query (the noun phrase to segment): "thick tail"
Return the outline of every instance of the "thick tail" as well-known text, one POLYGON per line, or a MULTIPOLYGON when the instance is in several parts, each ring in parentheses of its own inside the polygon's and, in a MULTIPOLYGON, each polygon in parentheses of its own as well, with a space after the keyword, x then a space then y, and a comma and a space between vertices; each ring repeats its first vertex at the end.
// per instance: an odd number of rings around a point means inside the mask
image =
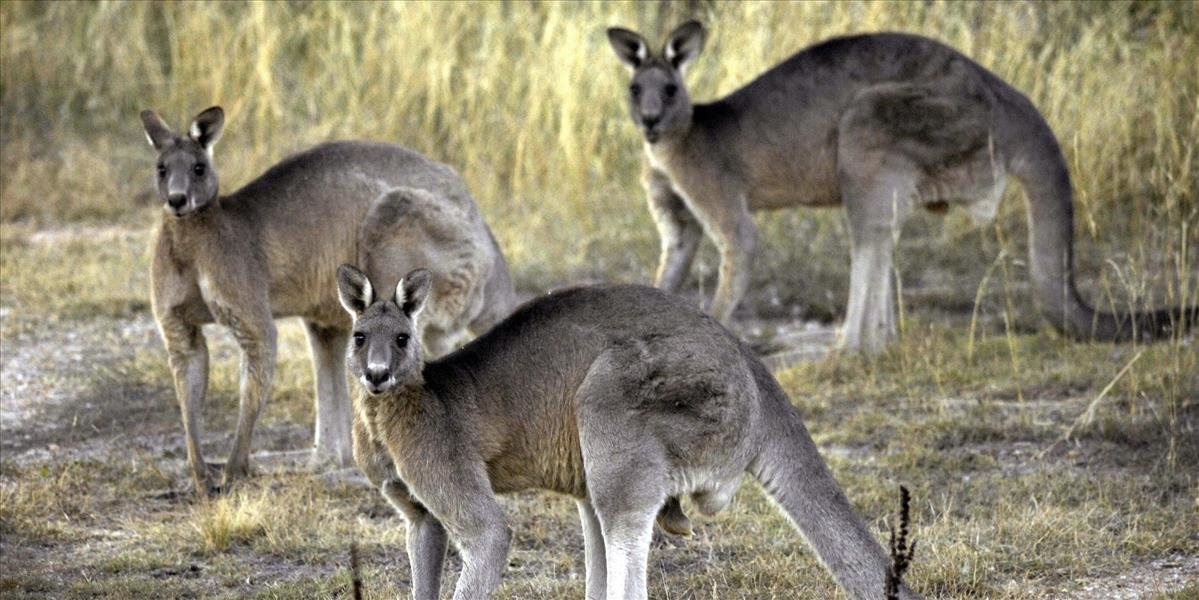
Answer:
POLYGON ((1026 108, 1031 111, 1029 126, 1013 142, 1012 173, 1021 183, 1026 193, 1029 212, 1029 236, 1031 271, 1035 294, 1042 313, 1062 334, 1077 340, 1128 341, 1134 338, 1147 341, 1168 338, 1176 332, 1185 332, 1199 321, 1199 306, 1169 308, 1143 312, 1111 313, 1096 311, 1079 296, 1073 279, 1073 205, 1072 188, 1066 163, 1055 136, 1030 103, 1026 108))
MULTIPOLYGON (((891 565, 886 553, 857 515, 830 472, 807 431, 798 412, 764 367, 756 363, 756 375, 763 405, 762 421, 769 432, 762 451, 749 468, 815 551, 820 560, 850 597, 859 600, 876 600, 884 596, 887 574, 891 565)), ((920 597, 900 583, 897 597, 907 599, 920 597)))

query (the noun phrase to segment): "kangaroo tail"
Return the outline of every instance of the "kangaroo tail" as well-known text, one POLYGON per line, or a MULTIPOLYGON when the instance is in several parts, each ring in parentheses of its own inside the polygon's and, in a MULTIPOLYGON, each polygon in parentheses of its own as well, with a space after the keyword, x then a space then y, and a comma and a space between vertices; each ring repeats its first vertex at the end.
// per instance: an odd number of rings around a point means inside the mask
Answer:
POLYGON ((1029 215, 1029 236, 1031 272, 1036 297, 1043 315, 1064 335, 1077 340, 1128 341, 1134 338, 1147 341, 1168 338, 1176 332, 1185 332, 1199 321, 1199 306, 1177 307, 1140 312, 1112 313, 1096 311, 1079 296, 1074 280, 1073 253, 1073 194, 1067 166, 1057 141, 1048 125, 1031 104, 1026 104, 1024 113, 1031 111, 1032 123, 1016 139, 1012 172, 1026 192, 1029 215))
MULTIPOLYGON (((753 360, 763 411, 761 417, 768 434, 762 450, 748 468, 792 522, 816 553, 821 562, 850 597, 859 600, 874 600, 883 597, 890 564, 886 553, 856 514, 820 455, 798 412, 764 366, 753 360)), ((910 600, 919 597, 900 582, 897 597, 910 600)))

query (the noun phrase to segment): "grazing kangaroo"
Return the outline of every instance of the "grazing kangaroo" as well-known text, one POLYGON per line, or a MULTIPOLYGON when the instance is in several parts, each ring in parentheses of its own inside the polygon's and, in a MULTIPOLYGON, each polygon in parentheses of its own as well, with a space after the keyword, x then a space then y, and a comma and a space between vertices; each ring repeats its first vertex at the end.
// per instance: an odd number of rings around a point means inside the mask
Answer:
POLYGON ((214 106, 197 115, 185 136, 176 135, 152 110, 140 113, 146 135, 158 154, 156 184, 164 208, 153 246, 151 305, 168 353, 181 412, 191 473, 199 492, 210 491, 215 468, 203 462, 200 446, 200 411, 207 387, 208 353, 201 325, 214 322, 230 328, 241 350, 240 410, 235 440, 223 473, 224 481, 247 473, 251 434, 260 408, 270 395, 276 352, 275 318, 296 316, 305 320, 315 372, 315 457, 341 464, 351 461, 351 407, 344 371, 344 352, 351 322, 339 307, 332 275, 338 265, 352 259, 364 264, 377 282, 396 282, 409 268, 437 264, 423 336, 433 355, 448 352, 467 328, 479 334, 506 315, 515 303, 506 263, 463 182, 452 169, 396 145, 365 142, 331 142, 290 156, 230 196, 219 196, 212 151, 225 123, 223 109, 214 106))
POLYGON ((674 292, 682 284, 704 232, 714 241, 720 255, 718 285, 709 311, 726 324, 746 289, 758 236, 749 211, 800 205, 846 205, 852 246, 850 290, 841 344, 849 349, 878 350, 896 335, 891 265, 893 247, 903 221, 917 207, 940 213, 951 205, 966 207, 979 221, 993 219, 1009 173, 1019 180, 1028 195, 1032 280, 1042 314, 1065 335, 1079 339, 1115 340, 1160 338, 1199 318, 1199 306, 1126 315, 1097 312, 1081 299, 1074 285, 1072 195, 1068 169, 1054 134, 1030 100, 983 67, 943 44, 915 35, 884 33, 835 38, 804 49, 725 98, 706 104, 692 104, 683 81, 684 68, 701 52, 706 34, 703 26, 692 20, 675 29, 660 53, 652 54, 643 36, 620 27, 607 30, 612 47, 633 74, 628 97, 631 116, 644 133, 646 158, 643 181, 662 244, 655 285, 674 292))
MULTIPOLYGON (((689 493, 702 513, 715 514, 731 500, 746 470, 758 479, 815 550, 818 557, 853 599, 881 598, 890 565, 884 551, 857 516, 819 454, 798 412, 765 367, 744 344, 711 318, 664 291, 642 286, 584 287, 555 292, 530 301, 492 329, 443 359, 425 364, 419 345, 411 343, 430 289, 430 273, 418 269, 399 282, 394 292, 373 284, 367 275, 346 264, 337 271, 339 297, 355 321, 346 366, 363 391, 354 397, 354 451, 359 467, 409 521, 408 547, 415 598, 437 598, 447 536, 455 541, 464 562, 454 598, 487 598, 500 583, 511 536, 495 494, 538 488, 576 497, 584 531, 587 599, 645 599, 647 559, 653 524, 668 499, 689 493)), ((899 585, 902 598, 918 597, 899 585)))

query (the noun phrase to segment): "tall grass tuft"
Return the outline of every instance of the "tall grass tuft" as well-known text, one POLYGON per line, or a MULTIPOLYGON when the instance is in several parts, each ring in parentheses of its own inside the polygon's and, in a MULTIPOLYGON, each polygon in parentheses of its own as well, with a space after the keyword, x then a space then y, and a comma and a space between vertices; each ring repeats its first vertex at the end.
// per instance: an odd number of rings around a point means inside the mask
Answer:
POLYGON ((273 520, 269 508, 275 504, 266 494, 251 495, 244 492, 210 501, 203 502, 196 511, 194 526, 205 548, 215 551, 224 551, 235 543, 248 543, 266 534, 268 523, 273 520))

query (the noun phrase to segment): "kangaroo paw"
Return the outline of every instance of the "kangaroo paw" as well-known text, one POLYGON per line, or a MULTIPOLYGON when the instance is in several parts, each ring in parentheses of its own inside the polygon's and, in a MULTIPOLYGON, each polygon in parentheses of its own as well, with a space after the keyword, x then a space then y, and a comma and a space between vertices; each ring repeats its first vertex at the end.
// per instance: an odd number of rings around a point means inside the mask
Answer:
POLYGON ((677 497, 670 497, 660 511, 656 518, 656 523, 662 530, 672 534, 687 537, 691 536, 693 533, 691 522, 682 509, 679 501, 677 497))

